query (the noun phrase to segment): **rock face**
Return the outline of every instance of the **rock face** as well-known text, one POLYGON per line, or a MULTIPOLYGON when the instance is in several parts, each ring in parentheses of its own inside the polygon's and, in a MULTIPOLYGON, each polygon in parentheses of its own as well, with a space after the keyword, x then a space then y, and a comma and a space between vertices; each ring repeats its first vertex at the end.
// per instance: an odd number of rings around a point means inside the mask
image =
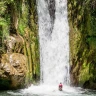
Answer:
POLYGON ((13 89, 20 88, 20 85, 21 87, 24 86, 26 73, 27 72, 26 61, 26 57, 23 55, 18 53, 14 53, 10 54, 11 53, 7 54, 3 54, 0 59, 1 59, 0 70, 0 89, 6 89, 4 88, 9 89, 13 89))
POLYGON ((24 42, 23 38, 19 35, 15 35, 15 34, 12 36, 8 36, 8 38, 4 41, 4 45, 5 43, 7 53, 14 53, 12 52, 16 53, 19 53, 24 54, 24 42))
POLYGON ((70 62, 71 68, 70 72, 71 76, 71 85, 76 86, 80 86, 84 88, 96 89, 95 84, 96 86, 96 0, 68 0, 68 13, 70 29, 70 62))
POLYGON ((13 34, 12 36, 8 36, 8 37, 9 38, 5 39, 4 44, 5 47, 6 45, 6 51, 5 55, 4 53, 0 55, 0 87, 1 85, 0 89, 15 89, 24 87, 26 82, 25 83, 26 77, 27 72, 28 74, 27 67, 27 59, 25 55, 24 57, 24 42, 23 38, 19 35, 17 35, 13 34))
POLYGON ((40 75, 40 71, 39 56, 39 52, 38 33, 38 27, 37 22, 38 18, 37 17, 36 0, 2 0, 4 1, 0 1, 0 40, 0 89, 15 89, 20 88, 30 83, 32 83, 39 79, 40 75))

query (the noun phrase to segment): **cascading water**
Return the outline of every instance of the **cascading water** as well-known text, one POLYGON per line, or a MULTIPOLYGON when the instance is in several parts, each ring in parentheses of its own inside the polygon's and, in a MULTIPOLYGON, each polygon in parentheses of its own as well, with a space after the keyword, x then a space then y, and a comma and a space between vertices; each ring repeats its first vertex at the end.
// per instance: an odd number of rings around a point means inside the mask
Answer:
POLYGON ((69 71, 69 30, 67 16, 67 0, 38 0, 37 2, 38 8, 38 13, 39 31, 40 51, 40 55, 41 73, 41 82, 45 84, 57 84, 61 82, 64 84, 69 84, 70 80, 69 71))

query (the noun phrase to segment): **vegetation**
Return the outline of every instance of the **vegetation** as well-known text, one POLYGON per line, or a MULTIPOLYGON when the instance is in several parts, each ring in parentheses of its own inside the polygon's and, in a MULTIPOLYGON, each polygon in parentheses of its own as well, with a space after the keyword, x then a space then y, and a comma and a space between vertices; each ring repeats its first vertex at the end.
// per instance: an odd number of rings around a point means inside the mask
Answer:
POLYGON ((86 82, 90 82, 90 84, 86 87, 90 88, 92 87, 90 87, 92 83, 96 83, 96 70, 95 72, 96 64, 96 46, 96 15, 96 0, 68 0, 68 8, 69 14, 70 30, 70 47, 71 53, 70 51, 71 57, 71 67, 72 65, 71 74, 72 78, 71 78, 73 83, 71 84, 79 86, 78 85, 85 87, 87 86, 84 86, 86 82))
POLYGON ((7 41, 10 36, 16 37, 18 42, 14 44, 16 45, 12 48, 12 52, 19 52, 21 54, 25 55, 27 59, 27 70, 28 68, 26 75, 26 83, 31 83, 39 79, 40 74, 39 61, 39 51, 38 34, 37 17, 36 0, 0 0, 0 58, 4 53, 7 54, 8 46, 7 46, 5 41, 7 41), (19 39, 17 38, 21 38, 22 35, 24 45, 20 44, 19 39), (22 52, 16 50, 20 50, 18 48, 22 49, 22 52), (2 50, 6 50, 4 51, 2 53, 2 50))

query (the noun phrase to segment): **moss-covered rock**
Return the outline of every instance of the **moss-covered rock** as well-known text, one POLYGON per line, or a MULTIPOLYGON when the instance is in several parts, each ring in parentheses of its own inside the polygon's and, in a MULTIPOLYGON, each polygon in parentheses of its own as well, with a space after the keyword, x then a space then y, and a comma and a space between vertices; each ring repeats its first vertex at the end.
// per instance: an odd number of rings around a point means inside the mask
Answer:
POLYGON ((24 54, 24 39, 19 35, 15 35, 15 34, 11 36, 6 37, 8 38, 4 40, 4 44, 6 47, 6 52, 9 53, 20 53, 24 54))
POLYGON ((70 29, 70 55, 71 73, 71 84, 75 86, 81 86, 85 88, 84 85, 87 88, 94 89, 96 88, 92 85, 96 83, 96 58, 96 39, 95 41, 96 35, 96 9, 96 0, 90 1, 92 0, 68 0, 68 13, 70 29), (87 82, 91 82, 90 83, 86 86, 87 82))
MULTIPOLYGON (((5 82, 9 83, 13 86, 11 87, 7 87, 5 88, 17 88, 17 85, 19 89, 21 85, 25 85, 26 84, 36 82, 34 81, 39 80, 40 74, 39 54, 39 50, 38 35, 37 14, 36 0, 3 0, 5 1, 0 1, 0 37, 0 61, 2 64, 0 64, 0 65, 4 64, 5 68, 7 66, 11 69, 9 70, 7 69, 5 70, 4 67, 2 72, 2 68, 0 69, 1 75, 2 75, 6 76, 3 78, 3 76, 0 80, 2 81, 2 85, 1 82, 2 88, 4 88, 4 82, 5 82), (25 66, 25 70, 27 66, 27 71, 25 72, 24 70, 25 78, 23 75, 23 77, 18 75, 19 73, 14 69, 16 68, 12 67, 11 62, 8 61, 11 55, 11 54, 15 54, 14 60, 15 61, 21 60, 22 61, 19 62, 23 62, 22 59, 24 59, 25 58, 19 59, 21 58, 17 58, 17 56, 24 56, 26 59, 25 66), (4 72, 4 74, 2 73, 4 70, 9 72, 7 72, 8 76, 4 72), (2 62, 3 58, 5 60, 5 63, 2 63, 3 61, 2 62), (3 54, 6 58, 1 57, 3 56, 3 54), (22 81, 23 79, 23 81, 20 86, 20 83, 22 81), (7 55, 4 55, 5 53, 7 55), (7 76, 7 79, 5 78, 7 76), (12 71, 12 75, 11 73, 12 71), (10 77, 11 75, 11 79, 10 77), (3 83, 3 79, 4 81, 3 83), (20 79, 20 82, 19 81, 20 79)), ((22 72, 22 67, 19 71, 21 70, 21 74, 22 72)))

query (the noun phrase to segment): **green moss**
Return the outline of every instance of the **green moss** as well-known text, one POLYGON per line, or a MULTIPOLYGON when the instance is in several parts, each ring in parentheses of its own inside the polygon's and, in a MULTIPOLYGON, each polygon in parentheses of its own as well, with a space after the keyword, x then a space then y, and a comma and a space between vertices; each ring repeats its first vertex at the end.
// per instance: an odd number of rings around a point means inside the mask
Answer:
POLYGON ((20 19, 18 28, 19 32, 20 35, 24 36, 25 32, 25 29, 27 25, 23 19, 20 19))
POLYGON ((87 64, 86 60, 82 66, 82 70, 81 68, 79 78, 79 83, 84 84, 86 82, 84 81, 88 81, 90 78, 91 76, 92 78, 92 74, 89 74, 89 64, 87 64))
POLYGON ((96 68, 96 26, 95 28, 96 24, 96 9, 95 11, 96 7, 95 4, 96 4, 95 0, 91 1, 93 0, 68 0, 68 14, 70 26, 70 53, 71 61, 71 65, 73 69, 72 68, 71 75, 72 75, 74 80, 78 80, 74 83, 75 84, 73 85, 78 84, 82 85, 83 84, 87 81, 96 82, 96 70, 95 72, 96 68))
MULTIPOLYGON (((27 64, 27 68, 26 79, 25 81, 28 83, 29 82, 33 82, 33 78, 35 82, 36 78, 37 80, 37 76, 39 79, 40 73, 40 67, 39 56, 40 58, 39 53, 38 32, 38 27, 37 22, 38 18, 37 17, 36 0, 1 0, 0 3, 0 10, 1 8, 0 13, 0 38, 3 37, 5 37, 2 39, 5 39, 4 41, 6 41, 7 36, 8 37, 10 35, 14 36, 18 38, 17 36, 22 35, 22 36, 24 39, 24 45, 22 44, 21 46, 17 41, 15 44, 12 50, 12 52, 16 52, 16 53, 20 52, 20 53, 26 55, 27 61, 26 66, 27 64), (21 52, 23 50, 23 45, 24 47, 24 52, 21 52), (18 49, 19 47, 19 51, 18 49)), ((7 50, 7 44, 6 46, 6 52, 7 50)), ((2 83, 3 85, 3 80, 2 83)), ((2 42, 4 43, 6 43, 4 42, 2 42)))

